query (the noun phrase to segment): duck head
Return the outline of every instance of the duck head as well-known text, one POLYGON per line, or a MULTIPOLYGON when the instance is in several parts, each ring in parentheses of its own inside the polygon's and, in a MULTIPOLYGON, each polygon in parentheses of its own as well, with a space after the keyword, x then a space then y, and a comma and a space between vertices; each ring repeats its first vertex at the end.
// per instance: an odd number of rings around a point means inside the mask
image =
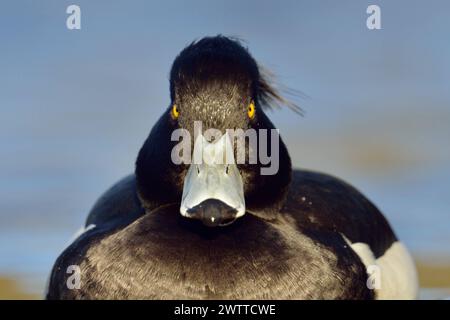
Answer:
POLYGON ((139 153, 136 163, 136 174, 138 193, 144 207, 149 211, 163 204, 175 203, 179 204, 181 216, 197 219, 209 226, 223 226, 229 224, 247 212, 265 219, 273 219, 282 206, 291 178, 291 164, 288 152, 277 131, 262 109, 270 107, 270 103, 282 99, 262 75, 255 60, 239 41, 221 36, 204 38, 186 47, 175 59, 170 74, 170 105, 154 126, 139 153))

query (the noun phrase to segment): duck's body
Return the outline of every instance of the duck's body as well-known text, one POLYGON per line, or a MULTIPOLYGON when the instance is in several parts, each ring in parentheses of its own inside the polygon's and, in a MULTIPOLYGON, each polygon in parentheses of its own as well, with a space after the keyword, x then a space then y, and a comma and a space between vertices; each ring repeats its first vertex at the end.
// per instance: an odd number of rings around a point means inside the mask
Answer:
POLYGON ((271 100, 281 99, 260 74, 256 63, 245 48, 233 40, 220 36, 204 39, 192 44, 182 51, 175 61, 171 73, 171 106, 156 123, 138 155, 135 173, 117 183, 98 200, 87 220, 88 230, 76 239, 58 258, 51 274, 47 299, 99 299, 106 298, 129 299, 343 299, 414 298, 417 293, 417 281, 414 265, 406 249, 400 244, 383 215, 361 194, 352 187, 336 178, 324 174, 292 169, 288 151, 282 140, 272 140, 272 136, 260 134, 265 131, 277 132, 262 109, 271 100), (268 161, 241 163, 235 159, 238 154, 228 132, 229 128, 258 131, 256 144, 246 143, 243 155, 261 154, 261 147, 266 141, 271 154, 270 167, 277 170, 267 172, 268 161), (188 136, 195 135, 195 121, 200 121, 208 128, 219 132, 213 139, 202 133, 188 143, 188 148, 179 153, 172 134, 179 128, 188 136), (182 157, 192 154, 202 161, 189 163, 182 157), (77 286, 68 285, 75 277, 78 281, 77 286), (233 151, 228 163, 229 150, 233 151))
MULTIPOLYGON (((414 298, 417 289, 414 277, 414 267, 405 250, 403 258, 398 259, 400 252, 388 252, 398 245, 398 241, 382 214, 362 195, 352 187, 338 179, 324 174, 307 171, 295 170, 286 202, 276 220, 268 221, 249 214, 228 227, 215 230, 180 216, 177 205, 164 205, 145 215, 136 194, 134 174, 125 178, 108 191, 97 203, 88 218, 86 225, 96 225, 77 239, 57 260, 50 284, 48 298, 53 299, 270 299, 363 299, 386 298, 414 298), (385 284, 381 280, 381 290, 372 290, 367 287, 368 274, 361 258, 350 243, 366 243, 379 263, 385 258, 393 259, 388 272, 396 272, 395 283, 385 284), (81 268, 81 289, 67 289, 66 282, 69 275, 65 271, 71 264, 81 268)), ((381 274, 387 281, 391 276, 381 274)))

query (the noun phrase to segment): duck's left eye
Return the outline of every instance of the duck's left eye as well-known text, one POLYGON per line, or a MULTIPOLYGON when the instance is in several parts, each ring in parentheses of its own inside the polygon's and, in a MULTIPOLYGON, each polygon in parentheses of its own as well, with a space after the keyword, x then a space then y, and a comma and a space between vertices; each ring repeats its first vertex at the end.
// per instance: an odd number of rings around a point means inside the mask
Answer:
POLYGON ((171 115, 173 119, 177 119, 179 116, 179 112, 177 108, 177 105, 175 104, 173 104, 171 112, 171 115))
POLYGON ((253 101, 252 100, 248 107, 248 117, 251 119, 253 119, 255 115, 255 105, 253 101))

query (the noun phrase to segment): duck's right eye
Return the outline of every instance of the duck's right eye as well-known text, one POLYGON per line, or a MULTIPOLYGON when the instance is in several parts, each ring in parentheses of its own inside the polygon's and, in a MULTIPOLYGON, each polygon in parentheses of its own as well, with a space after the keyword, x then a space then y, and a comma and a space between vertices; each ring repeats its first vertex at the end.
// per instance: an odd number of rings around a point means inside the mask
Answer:
POLYGON ((171 115, 173 119, 177 119, 179 116, 179 112, 176 104, 173 104, 171 111, 171 115))
POLYGON ((255 106, 254 101, 251 101, 251 102, 248 107, 248 117, 251 119, 253 119, 255 115, 255 108, 256 110, 255 106))

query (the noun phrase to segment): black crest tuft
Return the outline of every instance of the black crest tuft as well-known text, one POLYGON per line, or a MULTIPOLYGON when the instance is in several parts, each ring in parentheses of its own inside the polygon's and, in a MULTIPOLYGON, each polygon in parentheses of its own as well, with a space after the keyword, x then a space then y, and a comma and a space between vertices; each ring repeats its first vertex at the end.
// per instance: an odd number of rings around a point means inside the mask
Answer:
POLYGON ((191 90, 196 83, 218 79, 228 81, 238 81, 246 83, 250 87, 252 95, 259 105, 266 109, 273 109, 285 106, 299 114, 303 113, 301 109, 297 104, 286 98, 281 94, 281 90, 291 96, 301 96, 301 93, 285 88, 279 89, 275 84, 274 77, 272 73, 265 68, 259 65, 251 55, 240 39, 233 37, 228 37, 221 35, 211 37, 206 37, 193 42, 181 51, 174 61, 170 74, 170 90, 172 102, 179 90, 184 87, 187 90, 191 90))

